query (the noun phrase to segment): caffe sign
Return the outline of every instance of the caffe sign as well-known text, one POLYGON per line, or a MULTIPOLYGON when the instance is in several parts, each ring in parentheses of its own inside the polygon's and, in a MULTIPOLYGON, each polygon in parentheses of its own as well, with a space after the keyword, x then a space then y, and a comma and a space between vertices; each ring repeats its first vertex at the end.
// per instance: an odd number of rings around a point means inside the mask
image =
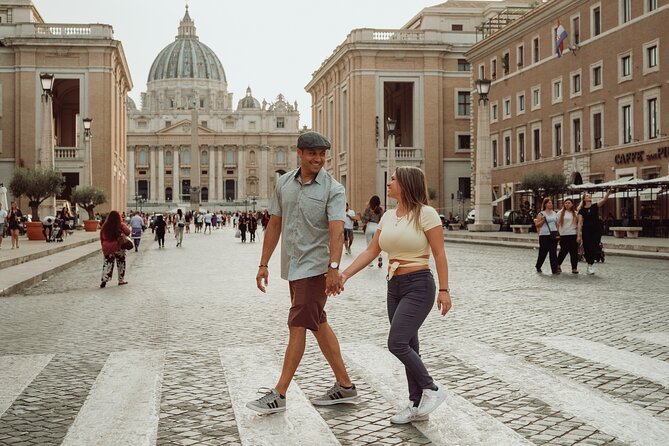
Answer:
POLYGON ((654 151, 648 153, 644 150, 623 153, 615 155, 614 162, 618 165, 625 165, 639 163, 645 161, 657 161, 669 158, 669 145, 664 147, 661 147, 654 151))

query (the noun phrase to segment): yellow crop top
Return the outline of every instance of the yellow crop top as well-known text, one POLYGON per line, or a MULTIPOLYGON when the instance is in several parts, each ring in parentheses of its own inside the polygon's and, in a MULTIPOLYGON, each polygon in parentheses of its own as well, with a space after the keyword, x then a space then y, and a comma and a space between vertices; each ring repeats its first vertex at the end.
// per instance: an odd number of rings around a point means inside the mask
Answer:
POLYGON ((425 232, 438 226, 442 226, 441 220, 436 210, 429 206, 423 206, 420 215, 420 231, 417 231, 413 221, 406 216, 397 218, 395 209, 388 210, 383 216, 377 227, 380 231, 379 244, 382 250, 386 252, 391 259, 411 262, 400 265, 397 261, 390 264, 389 277, 392 277, 396 269, 400 267, 421 266, 428 264, 428 259, 420 256, 430 255, 430 247, 425 232))

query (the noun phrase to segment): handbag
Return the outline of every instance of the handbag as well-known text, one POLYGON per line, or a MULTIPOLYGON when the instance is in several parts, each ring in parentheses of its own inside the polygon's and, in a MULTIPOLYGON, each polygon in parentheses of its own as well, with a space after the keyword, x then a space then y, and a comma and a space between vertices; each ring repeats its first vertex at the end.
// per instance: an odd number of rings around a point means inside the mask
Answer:
POLYGON ((134 244, 133 239, 123 234, 119 237, 119 241, 120 249, 128 250, 133 248, 134 244))
POLYGON ((560 240, 560 236, 559 231, 550 229, 550 225, 546 219, 546 225, 547 223, 550 234, 551 240, 555 241, 559 241, 560 240))
POLYGON ((241 238, 241 230, 237 229, 236 234, 235 232, 235 237, 237 238, 241 238))

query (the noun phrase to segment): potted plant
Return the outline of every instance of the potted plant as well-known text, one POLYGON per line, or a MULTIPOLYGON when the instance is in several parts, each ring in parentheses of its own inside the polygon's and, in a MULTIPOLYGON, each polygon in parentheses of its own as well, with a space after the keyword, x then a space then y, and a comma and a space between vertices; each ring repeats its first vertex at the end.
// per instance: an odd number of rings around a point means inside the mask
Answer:
POLYGON ((32 222, 27 222, 26 226, 29 240, 43 240, 42 227, 38 212, 39 206, 47 199, 60 193, 62 189, 64 180, 61 173, 51 168, 46 169, 38 168, 34 169, 19 167, 15 171, 9 186, 9 190, 14 197, 19 198, 25 195, 28 200, 32 215, 32 222))
POLYGON ((107 198, 106 192, 102 189, 92 186, 78 186, 72 192, 71 197, 71 201, 77 204, 86 210, 88 214, 88 220, 84 220, 84 227, 86 231, 93 232, 97 230, 99 223, 95 218, 94 211, 95 207, 106 202, 107 198))

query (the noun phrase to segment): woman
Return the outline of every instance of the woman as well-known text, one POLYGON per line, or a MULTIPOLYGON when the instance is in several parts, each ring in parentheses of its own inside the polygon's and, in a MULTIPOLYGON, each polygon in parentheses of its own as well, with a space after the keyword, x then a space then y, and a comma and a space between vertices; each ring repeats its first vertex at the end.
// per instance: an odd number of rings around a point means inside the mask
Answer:
POLYGON ((248 225, 248 231, 250 235, 250 242, 255 242, 256 240, 257 222, 257 218, 255 213, 250 213, 252 214, 249 214, 248 222, 247 227, 248 225))
POLYGON ((19 236, 21 220, 23 216, 21 211, 17 208, 16 202, 12 201, 10 205, 10 209, 9 213, 7 217, 7 222, 10 233, 12 245, 12 249, 19 249, 19 236))
POLYGON ((139 212, 135 212, 133 216, 130 219, 130 224, 135 252, 138 252, 138 248, 141 242, 142 233, 144 228, 144 222, 142 218, 139 214, 139 212))
POLYGON ((104 259, 100 288, 104 288, 111 279, 113 274, 114 262, 116 262, 118 269, 118 285, 124 285, 128 283, 124 280, 125 270, 125 249, 122 248, 123 239, 120 237, 132 234, 130 228, 121 220, 121 216, 118 211, 112 210, 106 218, 100 232, 100 237, 104 259))
POLYGON ((563 208, 558 214, 558 228, 560 235, 560 250, 557 261, 558 265, 558 271, 561 272, 561 265, 568 253, 569 255, 573 274, 578 274, 578 250, 579 242, 577 234, 578 224, 578 215, 575 210, 574 204, 572 198, 566 198, 563 203, 563 208))
POLYGON ((8 213, 2 206, 2 204, 0 201, 0 247, 1 249, 3 237, 5 236, 5 224, 8 213))
POLYGON ((548 197, 543 199, 541 211, 534 220, 539 236, 539 251, 536 266, 536 272, 541 273, 542 266, 548 254, 551 267, 552 274, 559 274, 557 258, 557 246, 558 240, 551 235, 551 232, 557 233, 558 229, 557 226, 558 214, 554 212, 552 199, 548 197))
POLYGON ((445 400, 445 392, 430 376, 419 354, 418 330, 432 309, 435 299, 435 281, 428 265, 430 250, 434 256, 439 282, 437 306, 444 316, 452 306, 448 284, 448 265, 444 248, 442 224, 436 210, 428 205, 428 194, 423 171, 414 167, 398 167, 387 185, 389 197, 398 200, 398 207, 387 212, 380 221, 370 244, 341 275, 342 285, 384 250, 389 256, 387 303, 388 314, 391 325, 388 338, 388 348, 405 366, 411 404, 389 419, 392 423, 403 424, 422 420, 445 400))
POLYGON ((582 200, 577 209, 579 217, 578 226, 578 240, 583 242, 584 254, 587 265, 587 273, 591 275, 595 273, 594 266, 595 259, 599 257, 602 232, 602 227, 599 218, 599 210, 607 200, 612 190, 608 190, 602 200, 598 201, 596 205, 593 206, 591 194, 585 193, 582 200))
POLYGON ((246 214, 242 213, 239 218, 238 227, 241 233, 241 242, 244 243, 246 242, 247 220, 246 214))
POLYGON ((165 221, 163 215, 160 214, 156 217, 155 226, 156 239, 159 244, 159 248, 164 248, 165 240, 165 235, 167 223, 165 221))
POLYGON ((177 240, 177 247, 182 246, 183 236, 184 230, 186 223, 185 217, 181 209, 178 209, 175 221, 176 221, 175 231, 175 235, 177 240))
MULTIPOLYGON (((370 199, 361 217, 361 221, 365 228, 364 231, 366 236, 367 246, 369 246, 376 232, 379 223, 384 213, 383 209, 380 205, 380 199, 377 195, 373 195, 370 199)), ((383 265, 383 260, 381 255, 378 256, 378 266, 380 269, 383 265)), ((373 268, 373 262, 368 265, 373 268)))

